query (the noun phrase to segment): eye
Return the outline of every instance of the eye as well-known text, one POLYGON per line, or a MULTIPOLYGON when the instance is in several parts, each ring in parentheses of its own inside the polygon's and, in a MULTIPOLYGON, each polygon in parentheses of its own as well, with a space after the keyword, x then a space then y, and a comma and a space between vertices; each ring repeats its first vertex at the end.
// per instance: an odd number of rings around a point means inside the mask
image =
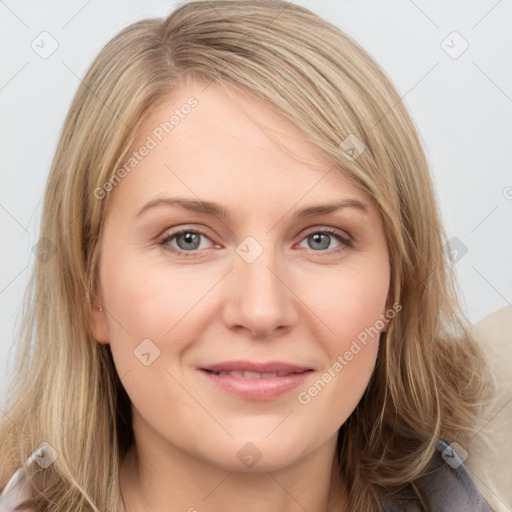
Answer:
MULTIPOLYGON (((200 230, 196 229, 182 229, 173 233, 167 233, 159 240, 159 244, 173 254, 182 257, 197 257, 200 250, 208 249, 218 245, 214 244, 206 234, 200 230), (205 247, 202 239, 208 240, 211 244, 205 247)), ((348 236, 341 235, 336 229, 330 228, 317 229, 306 234, 300 247, 304 247, 303 243, 306 242, 308 248, 316 252, 329 254, 341 252, 352 246, 352 243, 348 236), (334 248, 332 246, 333 242, 337 244, 334 248)))
POLYGON ((326 228, 326 229, 311 231, 307 234, 303 240, 307 243, 308 248, 318 252, 329 252, 329 253, 342 251, 351 246, 351 240, 347 237, 342 235, 336 230, 332 228, 326 228), (336 242, 338 245, 333 248, 331 246, 332 242, 336 242), (329 251, 324 251, 327 249, 333 249, 329 251))
POLYGON ((210 241, 206 234, 199 230, 195 229, 183 229, 173 233, 167 233, 159 242, 165 249, 177 255, 187 257, 192 257, 197 256, 194 251, 202 249, 206 249, 212 247, 213 245, 206 247, 202 246, 202 237, 210 241))

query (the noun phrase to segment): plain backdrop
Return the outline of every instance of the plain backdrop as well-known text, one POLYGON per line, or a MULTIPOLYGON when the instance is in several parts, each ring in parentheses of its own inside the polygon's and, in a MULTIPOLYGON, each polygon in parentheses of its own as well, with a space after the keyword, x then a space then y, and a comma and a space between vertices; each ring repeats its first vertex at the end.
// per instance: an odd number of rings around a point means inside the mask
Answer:
MULTIPOLYGON (((420 132, 432 172, 446 230, 452 240, 461 300, 466 313, 473 323, 512 302, 512 99, 512 1, 380 0, 296 0, 297 4, 307 7, 342 29, 363 46, 385 70, 401 94, 420 132)), ((22 298, 35 257, 32 251, 39 238, 42 195, 57 141, 67 109, 84 73, 104 44, 124 27, 141 18, 165 16, 182 2, 118 0, 28 1, 0 0, 0 153, 1 157, 0 208, 1 250, 0 258, 0 391, 3 387, 6 369, 12 364, 22 298)))

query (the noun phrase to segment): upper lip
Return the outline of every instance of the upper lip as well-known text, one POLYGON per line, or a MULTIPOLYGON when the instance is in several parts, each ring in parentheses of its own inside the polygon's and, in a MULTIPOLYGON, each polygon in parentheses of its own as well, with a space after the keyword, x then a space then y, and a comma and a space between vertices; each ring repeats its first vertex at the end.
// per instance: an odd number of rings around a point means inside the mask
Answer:
POLYGON ((308 370, 312 370, 309 367, 285 362, 278 361, 262 362, 262 363, 247 361, 227 361, 202 367, 199 369, 215 372, 238 371, 244 371, 262 373, 277 373, 286 374, 301 373, 308 370))

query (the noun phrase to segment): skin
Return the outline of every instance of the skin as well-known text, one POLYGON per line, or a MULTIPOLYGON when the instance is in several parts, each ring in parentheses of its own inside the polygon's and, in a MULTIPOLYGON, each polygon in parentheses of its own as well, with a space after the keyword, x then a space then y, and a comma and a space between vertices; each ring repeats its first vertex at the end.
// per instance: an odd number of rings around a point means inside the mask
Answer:
POLYGON ((217 85, 184 84, 154 110, 141 127, 131 150, 139 148, 155 128, 193 95, 199 103, 112 191, 101 243, 98 299, 104 311, 95 311, 92 328, 98 343, 110 343, 118 373, 133 405, 133 428, 136 442, 123 461, 119 483, 127 511, 209 511, 324 512, 333 508, 326 498, 333 481, 338 510, 345 510, 347 499, 342 476, 333 470, 337 432, 360 400, 374 369, 379 340, 377 335, 307 404, 300 403, 296 395, 310 387, 347 350, 358 335, 385 313, 390 277, 388 250, 379 212, 369 199, 343 179, 330 160, 304 138, 299 130, 268 106, 239 91, 228 97, 217 85), (218 388, 196 368, 227 360, 284 361, 313 368, 303 386, 267 401, 247 400, 218 388), (230 220, 163 204, 136 215, 147 202, 165 196, 217 202, 232 214, 230 220), (295 212, 307 206, 324 204, 343 199, 357 199, 366 205, 366 212, 350 207, 302 219, 294 218, 295 212), (160 239, 183 228, 206 232, 194 250, 177 236, 161 245, 160 239), (147 338, 161 351, 159 357, 146 367, 133 352, 147 338), (250 235, 264 251, 250 264, 235 250, 250 235), (250 441, 262 456, 252 468, 247 467, 236 454, 250 441), (311 235, 329 228, 353 242, 349 247, 330 234, 316 242, 311 235), (193 258, 173 254, 169 248, 195 253, 193 258), (284 152, 271 138, 288 148, 284 152))

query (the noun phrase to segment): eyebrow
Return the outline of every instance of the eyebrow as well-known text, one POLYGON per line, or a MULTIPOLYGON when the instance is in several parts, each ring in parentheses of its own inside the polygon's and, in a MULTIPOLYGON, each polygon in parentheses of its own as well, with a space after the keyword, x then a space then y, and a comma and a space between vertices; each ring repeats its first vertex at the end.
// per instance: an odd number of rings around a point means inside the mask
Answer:
MULTIPOLYGON (((136 215, 138 217, 148 210, 162 205, 173 206, 203 214, 217 216, 227 220, 231 218, 230 212, 217 203, 207 201, 178 198, 157 198, 145 204, 136 215)), ((327 204, 309 206, 299 210, 295 214, 295 218, 305 218, 317 215, 326 214, 338 210, 346 208, 352 208, 368 215, 367 205, 360 201, 355 199, 345 199, 327 204)))

